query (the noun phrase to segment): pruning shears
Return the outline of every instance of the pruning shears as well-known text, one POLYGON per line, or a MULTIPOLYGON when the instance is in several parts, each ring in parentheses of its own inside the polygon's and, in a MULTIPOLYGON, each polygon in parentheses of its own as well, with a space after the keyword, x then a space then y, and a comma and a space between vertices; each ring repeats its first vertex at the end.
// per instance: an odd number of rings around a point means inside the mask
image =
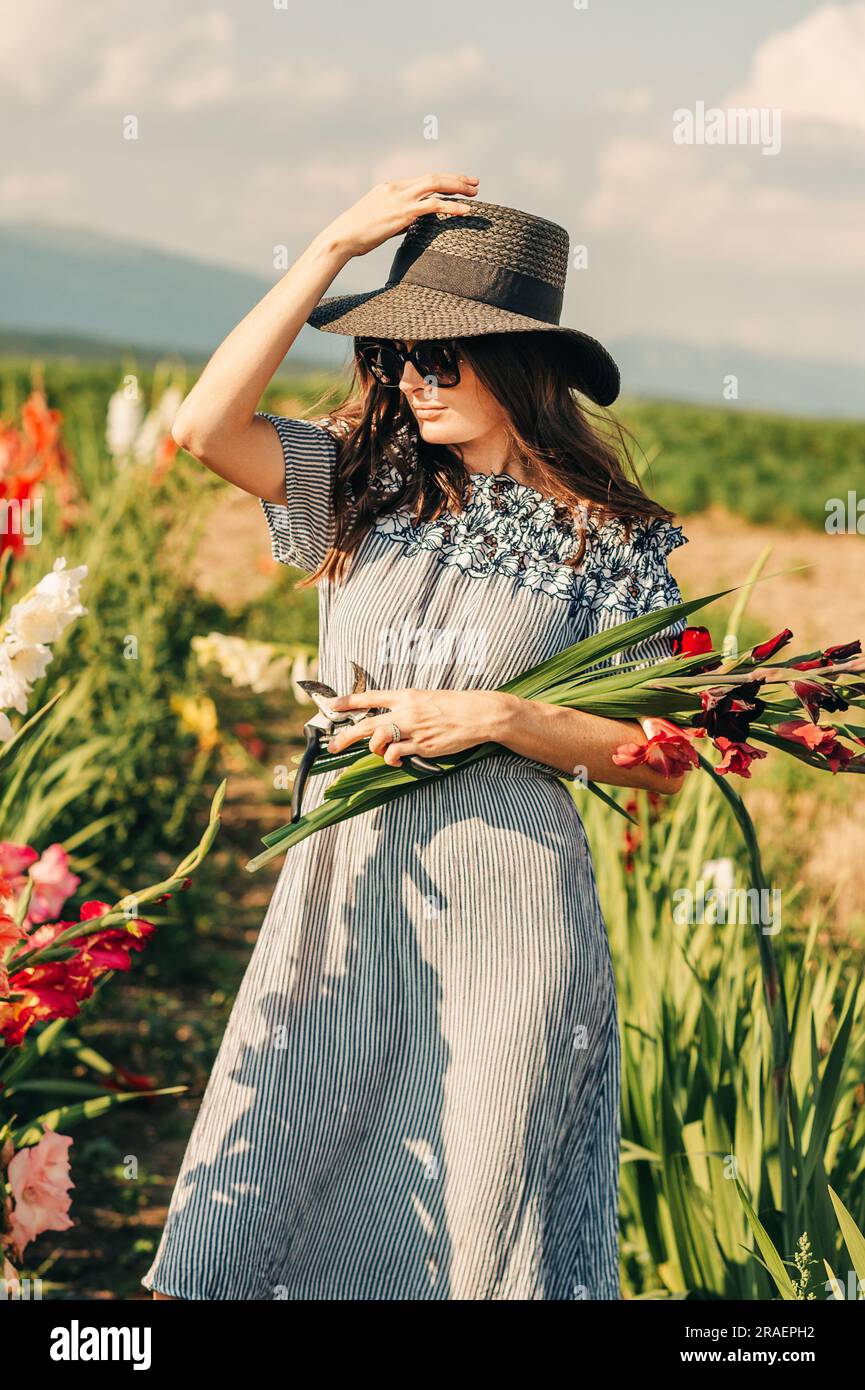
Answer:
MULTIPOLYGON (((299 763, 293 786, 291 808, 291 824, 300 819, 305 787, 313 765, 329 740, 340 726, 355 724, 366 718, 386 713, 382 708, 370 707, 364 710, 334 711, 330 702, 339 697, 333 688, 320 682, 300 680, 298 684, 316 704, 318 711, 304 726, 306 745, 299 763)), ((404 760, 413 770, 429 773, 442 773, 441 767, 416 755, 409 755, 404 760)), ((369 677, 363 668, 351 661, 354 678, 352 694, 362 693, 369 687, 369 677)))

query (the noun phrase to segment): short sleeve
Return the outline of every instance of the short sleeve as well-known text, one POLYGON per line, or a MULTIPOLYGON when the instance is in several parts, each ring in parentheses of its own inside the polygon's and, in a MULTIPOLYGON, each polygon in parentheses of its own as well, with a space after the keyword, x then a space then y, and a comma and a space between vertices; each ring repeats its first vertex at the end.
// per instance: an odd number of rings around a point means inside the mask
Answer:
MULTIPOLYGON (((683 530, 662 518, 637 519, 628 529, 622 518, 613 518, 597 530, 590 549, 583 600, 591 610, 592 622, 586 632, 600 632, 637 617, 682 602, 679 586, 669 570, 667 558, 671 551, 688 542, 683 530)), ((653 636, 612 657, 610 664, 637 663, 642 667, 667 659, 673 654, 673 638, 684 630, 687 622, 682 617, 653 636)))
POLYGON ((259 497, 269 529, 272 554, 277 561, 308 571, 314 571, 324 559, 333 537, 333 508, 332 495, 337 444, 331 432, 322 425, 299 419, 291 419, 266 412, 256 412, 261 418, 269 420, 276 429, 283 450, 285 502, 277 504, 259 497))

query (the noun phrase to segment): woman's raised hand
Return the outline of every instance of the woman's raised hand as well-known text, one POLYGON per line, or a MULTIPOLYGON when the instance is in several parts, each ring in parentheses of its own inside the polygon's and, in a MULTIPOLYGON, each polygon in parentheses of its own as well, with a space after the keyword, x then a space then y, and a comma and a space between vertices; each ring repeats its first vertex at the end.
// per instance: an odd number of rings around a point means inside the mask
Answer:
POLYGON ((477 195, 478 178, 454 174, 430 174, 410 179, 379 183, 329 225, 323 235, 351 256, 360 256, 374 249, 390 238, 401 233, 419 216, 438 212, 458 216, 471 212, 471 205, 442 196, 451 195, 469 199, 477 195))
POLYGON ((263 392, 308 319, 310 313, 348 261, 366 253, 407 228, 420 215, 439 212, 458 217, 472 211, 470 200, 477 194, 478 180, 464 175, 433 174, 406 180, 379 184, 320 233, 287 272, 219 346, 179 410, 171 430, 175 440, 217 474, 258 497, 278 504, 285 503, 285 467, 280 440, 272 425, 255 414, 263 392))

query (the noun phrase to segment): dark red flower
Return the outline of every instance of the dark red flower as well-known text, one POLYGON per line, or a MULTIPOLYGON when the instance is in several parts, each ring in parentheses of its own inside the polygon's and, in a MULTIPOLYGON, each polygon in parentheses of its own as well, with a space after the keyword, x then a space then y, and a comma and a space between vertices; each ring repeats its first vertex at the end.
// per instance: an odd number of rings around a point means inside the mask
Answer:
POLYGON ((859 639, 845 644, 837 644, 827 648, 817 657, 793 664, 794 669, 803 670, 817 669, 823 666, 844 662, 851 657, 861 653, 861 643, 859 639))
POLYGON ((793 634, 790 629, 784 629, 772 638, 754 647, 751 654, 751 659, 756 663, 761 663, 767 661, 792 639, 793 634))
POLYGON ((156 1082, 154 1078, 147 1075, 134 1073, 115 1063, 113 1077, 103 1083, 106 1089, 117 1091, 132 1091, 136 1090, 149 1091, 156 1089, 156 1082))
POLYGON ((811 681, 791 681, 791 687, 803 706, 812 722, 817 723, 821 710, 832 712, 848 709, 848 705, 834 688, 825 682, 811 681))
POLYGON ((733 687, 723 686, 711 687, 701 692, 702 713, 695 716, 693 722, 696 726, 704 728, 714 740, 721 736, 734 742, 746 742, 751 722, 763 712, 766 704, 756 696, 762 684, 759 680, 733 687))
POLYGON ((845 644, 837 644, 824 650, 822 654, 824 662, 829 665, 844 662, 853 656, 861 653, 861 643, 859 639, 845 644))

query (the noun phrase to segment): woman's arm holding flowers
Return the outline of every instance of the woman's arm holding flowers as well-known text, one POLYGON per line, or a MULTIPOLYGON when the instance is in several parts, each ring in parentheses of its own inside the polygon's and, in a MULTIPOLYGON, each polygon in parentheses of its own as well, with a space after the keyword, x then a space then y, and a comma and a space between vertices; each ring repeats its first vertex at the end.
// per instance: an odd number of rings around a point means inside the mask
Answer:
POLYGON ((374 690, 331 700, 333 710, 346 711, 373 707, 385 710, 333 735, 328 752, 337 753, 368 736, 370 751, 379 754, 390 766, 400 766, 404 756, 418 755, 427 758, 456 753, 486 742, 494 742, 520 755, 590 781, 641 788, 668 794, 678 791, 685 773, 678 762, 662 757, 647 758, 642 750, 649 743, 641 725, 522 698, 505 691, 405 690, 374 690), (392 741, 391 727, 396 724, 401 736, 399 743, 392 741), (620 756, 623 744, 629 749, 627 757, 620 756))
POLYGON ((684 779, 684 770, 668 773, 659 769, 667 759, 649 759, 643 751, 650 741, 639 723, 612 719, 582 711, 506 695, 507 704, 499 741, 512 751, 589 781, 644 789, 667 795, 677 793, 684 779), (634 751, 626 758, 622 758, 623 747, 634 751))

